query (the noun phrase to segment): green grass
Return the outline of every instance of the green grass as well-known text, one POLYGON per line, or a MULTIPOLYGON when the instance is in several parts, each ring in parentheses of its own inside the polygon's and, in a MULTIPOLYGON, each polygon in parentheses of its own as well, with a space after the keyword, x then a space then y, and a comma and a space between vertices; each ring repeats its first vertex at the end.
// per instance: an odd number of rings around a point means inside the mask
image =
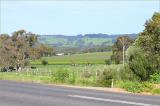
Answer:
POLYGON ((116 87, 118 88, 122 88, 126 90, 127 91, 135 93, 141 93, 142 92, 154 94, 160 94, 160 87, 156 87, 153 83, 147 82, 132 81, 116 81, 116 87))
POLYGON ((151 91, 153 95, 154 94, 160 94, 160 88, 156 88, 151 91))
POLYGON ((89 64, 87 63, 92 64, 105 64, 105 59, 109 58, 111 56, 112 52, 95 52, 97 53, 92 53, 76 54, 70 55, 58 56, 46 57, 42 57, 41 59, 33 61, 31 61, 31 65, 32 64, 36 65, 41 64, 41 61, 44 60, 48 61, 49 64, 53 64, 57 65, 60 64, 58 65, 62 64, 60 65, 66 64, 64 65, 69 64, 89 64))
POLYGON ((34 82, 42 83, 57 84, 66 84, 70 85, 87 86, 105 86, 110 87, 111 85, 110 81, 105 83, 101 84, 100 85, 101 81, 100 80, 103 76, 105 71, 106 72, 110 72, 110 71, 115 73, 114 76, 114 87, 122 88, 130 92, 138 93, 143 92, 149 92, 153 94, 160 94, 160 89, 159 87, 155 87, 153 83, 147 82, 130 81, 122 80, 121 77, 122 70, 121 70, 123 66, 122 64, 118 65, 112 65, 93 65, 89 66, 85 65, 74 66, 68 65, 45 65, 47 66, 39 65, 33 65, 37 68, 35 69, 24 69, 23 71, 19 72, 0 72, 0 80, 13 80, 17 81, 34 82))
POLYGON ((137 93, 139 93, 143 91, 143 87, 141 83, 140 82, 136 82, 126 81, 127 82, 123 82, 121 86, 122 86, 122 88, 130 92, 137 93))
POLYGON ((74 67, 75 66, 65 65, 49 65, 45 66, 41 65, 34 65, 38 68, 36 69, 24 70, 21 72, 0 72, 0 79, 4 80, 8 80, 25 81, 34 82, 51 83, 59 83, 75 85, 86 86, 95 86, 99 85, 97 83, 98 76, 99 78, 101 74, 104 70, 109 68, 110 67, 118 67, 122 65, 113 65, 109 66, 105 65, 96 65, 88 66, 82 65, 74 67))

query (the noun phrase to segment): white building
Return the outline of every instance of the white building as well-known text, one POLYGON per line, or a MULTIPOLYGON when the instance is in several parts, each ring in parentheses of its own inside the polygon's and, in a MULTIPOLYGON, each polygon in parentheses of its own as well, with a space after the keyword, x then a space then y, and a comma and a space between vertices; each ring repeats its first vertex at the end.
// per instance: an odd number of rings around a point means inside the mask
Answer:
POLYGON ((56 56, 63 56, 65 54, 63 53, 57 53, 56 56))

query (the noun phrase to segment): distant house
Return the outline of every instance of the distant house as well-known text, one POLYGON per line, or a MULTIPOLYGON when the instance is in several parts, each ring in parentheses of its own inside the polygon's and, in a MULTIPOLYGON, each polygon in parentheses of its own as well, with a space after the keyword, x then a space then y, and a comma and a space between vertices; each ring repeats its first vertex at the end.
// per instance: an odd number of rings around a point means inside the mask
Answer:
POLYGON ((56 53, 56 56, 63 56, 65 54, 63 53, 56 53))

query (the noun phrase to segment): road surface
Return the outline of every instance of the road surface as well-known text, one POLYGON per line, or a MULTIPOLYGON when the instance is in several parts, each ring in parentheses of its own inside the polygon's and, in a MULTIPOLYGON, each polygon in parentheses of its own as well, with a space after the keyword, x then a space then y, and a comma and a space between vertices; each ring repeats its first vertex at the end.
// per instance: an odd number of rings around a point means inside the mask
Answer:
POLYGON ((24 83, 20 82, 8 81, 4 81, 0 80, 0 106, 160 106, 160 96, 149 96, 134 94, 115 93, 102 91, 91 90, 76 88, 62 87, 58 86, 54 86, 38 84, 24 83))

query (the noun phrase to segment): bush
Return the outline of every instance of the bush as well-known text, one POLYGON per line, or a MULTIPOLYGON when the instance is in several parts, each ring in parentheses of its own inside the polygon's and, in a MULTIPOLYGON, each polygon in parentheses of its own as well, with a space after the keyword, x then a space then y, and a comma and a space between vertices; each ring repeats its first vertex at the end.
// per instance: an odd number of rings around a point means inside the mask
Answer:
POLYGON ((140 82, 142 83, 138 82, 127 81, 122 83, 121 82, 121 86, 119 86, 130 92, 138 93, 143 92, 150 92, 154 89, 154 85, 152 83, 146 82, 140 82))
POLYGON ((119 78, 120 80, 119 72, 121 71, 117 69, 121 66, 117 65, 119 66, 112 65, 110 66, 109 66, 106 68, 105 68, 103 72, 99 75, 96 84, 97 82, 97 86, 110 87, 111 87, 112 79, 118 80, 119 78))
POLYGON ((107 65, 111 65, 112 63, 110 59, 105 59, 105 64, 107 65))
POLYGON ((6 66, 8 67, 4 67, 0 68, 0 72, 11 72, 17 70, 12 66, 6 66))
POLYGON ((119 76, 121 77, 121 80, 126 81, 124 80, 134 81, 138 81, 139 79, 132 71, 129 67, 128 63, 127 65, 126 63, 124 67, 121 67, 119 76))
POLYGON ((141 81, 145 81, 149 80, 151 74, 152 75, 155 71, 155 70, 152 66, 152 61, 154 61, 149 58, 147 58, 145 52, 140 48, 133 46, 131 47, 127 50, 127 56, 129 63, 128 63, 130 68, 134 74, 138 76, 141 80, 141 81))
POLYGON ((73 86, 76 82, 76 77, 77 77, 74 71, 71 72, 73 73, 70 73, 68 81, 69 84, 73 84, 73 86))
POLYGON ((41 63, 43 65, 48 65, 48 61, 44 60, 42 60, 41 63))
POLYGON ((66 69, 58 69, 60 70, 56 71, 55 75, 54 73, 55 81, 63 83, 66 82, 69 77, 69 71, 66 69))
POLYGON ((159 84, 160 82, 160 73, 156 73, 150 76, 151 77, 150 81, 156 84, 159 84))
POLYGON ((7 68, 5 67, 1 68, 0 67, 0 72, 7 72, 7 68))

